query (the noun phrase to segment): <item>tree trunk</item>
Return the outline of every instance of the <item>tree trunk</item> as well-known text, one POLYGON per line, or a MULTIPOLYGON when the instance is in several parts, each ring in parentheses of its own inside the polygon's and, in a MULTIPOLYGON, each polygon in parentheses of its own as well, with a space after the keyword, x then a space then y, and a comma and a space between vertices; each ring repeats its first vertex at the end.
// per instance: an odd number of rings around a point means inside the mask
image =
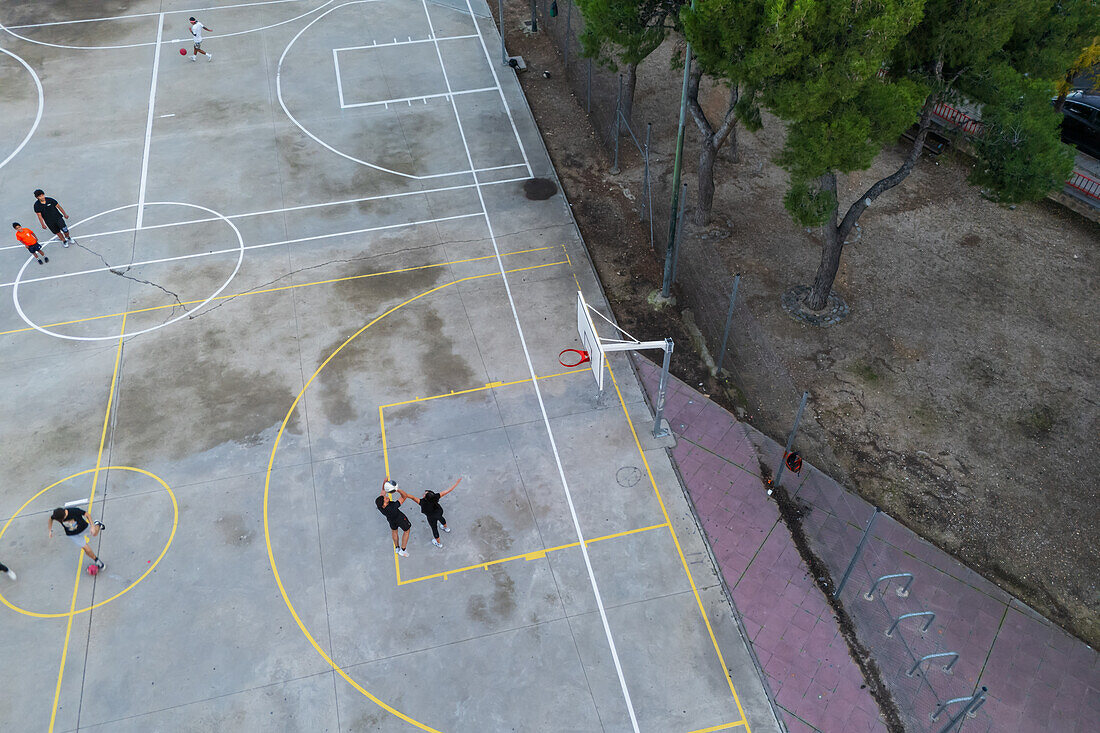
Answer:
POLYGON ((698 200, 694 212, 693 221, 700 226, 705 226, 709 223, 714 197, 714 164, 722 145, 730 135, 736 123, 734 108, 738 98, 738 89, 735 85, 731 90, 729 103, 720 127, 716 130, 707 118, 698 100, 702 70, 698 65, 694 65, 689 73, 688 86, 688 107, 701 135, 701 146, 698 173, 698 200))
MULTIPOLYGON (((630 127, 633 128, 632 113, 637 81, 637 64, 627 64, 624 80, 623 93, 621 104, 621 110, 623 118, 630 127)), ((627 125, 619 125, 619 132, 620 136, 624 136, 629 135, 628 130, 624 129, 627 125)))
POLYGON ((714 144, 712 139, 703 141, 700 150, 697 184, 698 188, 696 205, 694 211, 694 223, 699 226, 709 225, 710 215, 713 205, 715 187, 713 171, 718 149, 714 144))
MULTIPOLYGON (((819 311, 824 309, 839 267, 841 255, 845 240, 838 236, 837 215, 839 206, 835 204, 823 229, 823 238, 821 260, 810 291, 804 302, 810 310, 819 311)), ((819 186, 822 191, 830 191, 835 197, 837 185, 835 173, 831 171, 819 178, 819 186)))
POLYGON ((918 130, 909 153, 897 171, 889 176, 878 181, 869 188, 861 197, 851 204, 839 226, 838 237, 842 243, 846 240, 857 221, 869 205, 883 193, 899 184, 908 177, 923 152, 923 146, 931 126, 932 114, 938 98, 934 93, 927 96, 918 124, 918 130))
POLYGON ((726 158, 728 162, 736 164, 740 162, 738 139, 738 132, 735 125, 730 132, 726 149, 726 158))
POLYGON ((1053 106, 1054 110, 1060 114, 1063 110, 1064 106, 1067 96, 1065 93, 1060 93, 1057 97, 1053 106))

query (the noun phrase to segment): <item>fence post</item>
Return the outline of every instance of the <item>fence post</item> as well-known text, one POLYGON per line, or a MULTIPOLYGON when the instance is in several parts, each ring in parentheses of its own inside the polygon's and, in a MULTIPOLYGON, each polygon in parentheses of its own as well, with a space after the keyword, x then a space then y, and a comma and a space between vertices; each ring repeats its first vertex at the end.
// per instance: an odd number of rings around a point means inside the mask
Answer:
MULTIPOLYGON (((772 483, 775 488, 779 487, 781 478, 785 467, 785 459, 791 448, 808 398, 808 392, 804 390, 792 429, 788 437, 783 457, 781 459, 775 478, 772 483)), ((767 492, 769 496, 773 493, 773 489, 769 488, 767 492)))
POLYGON ((498 0, 498 11, 500 34, 501 43, 500 43, 502 63, 504 66, 508 66, 508 60, 507 53, 505 48, 504 29, 503 0, 498 0))
POLYGON ((872 527, 874 522, 877 517, 879 510, 875 507, 873 513, 868 521, 862 536, 846 569, 839 583, 835 588, 831 597, 838 598, 848 580, 870 536, 872 527))
POLYGON ((586 113, 591 114, 591 93, 592 71, 592 60, 588 58, 587 62, 586 85, 586 113))
POLYGON ((531 0, 530 7, 531 5, 531 33, 538 33, 537 8, 537 0, 531 0))
POLYGON ((573 5, 572 0, 568 0, 569 4, 567 10, 567 21, 565 39, 564 61, 565 73, 568 74, 569 68, 569 58, 572 38, 571 35, 571 13, 573 5))
POLYGON ((670 361, 671 355, 673 351, 674 344, 671 338, 666 338, 665 343, 662 370, 659 383, 658 399, 654 426, 652 434, 654 438, 661 438, 669 435, 669 431, 661 427, 666 398, 666 392, 669 373, 670 361))
POLYGON ((621 73, 619 76, 618 91, 615 109, 615 117, 612 129, 614 151, 613 156, 613 164, 610 172, 614 175, 619 174, 619 141, 620 135, 621 113, 622 85, 623 80, 621 73))
POLYGON ((735 277, 731 293, 727 317, 725 323, 717 367, 716 371, 720 375, 724 361, 727 347, 728 338, 735 306, 741 276, 738 273, 735 277))
POLYGON ((652 124, 651 122, 647 124, 645 151, 645 179, 644 179, 649 221, 649 234, 651 249, 652 251, 654 247, 654 228, 653 219, 652 190, 650 174, 650 139, 652 124))

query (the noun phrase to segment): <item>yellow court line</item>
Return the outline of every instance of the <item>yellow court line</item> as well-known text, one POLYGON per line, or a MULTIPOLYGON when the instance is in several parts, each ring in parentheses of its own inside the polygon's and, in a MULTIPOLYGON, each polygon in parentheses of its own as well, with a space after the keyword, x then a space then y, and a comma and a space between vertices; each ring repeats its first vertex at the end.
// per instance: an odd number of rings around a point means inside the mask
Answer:
POLYGON ((271 477, 276 453, 287 425, 306 391, 320 373, 344 348, 377 322, 406 305, 426 296, 462 282, 564 264, 564 262, 555 262, 500 272, 495 272, 463 277, 427 290, 388 309, 370 321, 342 342, 316 369, 296 396, 281 423, 275 437, 266 473, 263 503, 264 536, 269 561, 274 578, 284 602, 299 628, 313 647, 337 674, 363 695, 388 712, 429 733, 441 732, 416 720, 389 705, 365 689, 340 667, 319 644, 305 625, 290 599, 280 576, 272 547, 269 514, 271 477))
MULTIPOLYGON (((276 287, 220 296, 210 299, 210 302, 317 285, 337 283, 366 278, 397 274, 439 267, 445 267, 490 259, 495 259, 496 255, 485 256, 410 267, 375 273, 370 273, 299 284, 276 287)), ((100 315, 48 324, 42 327, 50 328, 124 316, 201 303, 205 302, 205 298, 177 303, 166 304, 116 313, 100 315)), ((516 251, 500 254, 504 257, 553 249, 553 245, 516 251)), ((36 330, 30 326, 6 331, 0 331, 1 336, 36 330)))
MULTIPOLYGON (((529 560, 535 560, 545 558, 548 553, 580 546, 579 541, 554 547, 534 551, 447 571, 405 580, 401 580, 398 574, 398 585, 404 585, 430 579, 442 577, 446 579, 452 575, 478 569, 487 569, 491 566, 520 559, 529 560)), ((622 537, 661 528, 669 527, 668 523, 664 523, 625 531, 585 540, 585 545, 589 546, 593 543, 622 537)))
POLYGON ((624 414, 626 418, 640 455, 671 533, 684 570, 692 589, 696 602, 704 621, 717 656, 743 722, 747 733, 752 733, 749 725, 712 627, 708 618, 675 530, 672 526, 666 507, 639 439, 634 425, 619 386, 609 363, 607 366, 624 414))
MULTIPOLYGON (((99 472, 102 465, 102 457, 113 404, 113 399, 117 383, 127 317, 123 315, 109 394, 97 456, 95 469, 92 473, 92 485, 87 512, 90 517, 94 501, 99 472)), ((49 728, 50 733, 54 730, 64 670, 67 658, 67 651, 70 640, 78 591, 83 568, 83 551, 79 555, 77 572, 73 590, 61 660, 52 707, 49 728)))
POLYGON ((746 720, 744 720, 734 722, 692 731, 689 733, 714 733, 718 731, 728 730, 743 725, 747 725, 746 720))
MULTIPOLYGON (((172 529, 164 547, 156 560, 152 561, 143 574, 122 590, 107 598, 81 609, 57 613, 46 613, 31 611, 15 605, 0 593, 0 602, 12 610, 27 616, 38 618, 58 618, 82 614, 100 607, 127 593, 148 576, 157 566, 166 554, 171 545, 178 527, 179 515, 178 503, 173 491, 162 478, 144 469, 120 465, 100 466, 99 471, 129 471, 143 474, 157 481, 164 489, 172 501, 174 513, 172 529)), ((70 480, 96 471, 96 468, 89 468, 70 475, 45 487, 28 499, 24 503, 8 520, 0 530, 1 540, 14 520, 19 517, 30 504, 47 491, 70 480)))

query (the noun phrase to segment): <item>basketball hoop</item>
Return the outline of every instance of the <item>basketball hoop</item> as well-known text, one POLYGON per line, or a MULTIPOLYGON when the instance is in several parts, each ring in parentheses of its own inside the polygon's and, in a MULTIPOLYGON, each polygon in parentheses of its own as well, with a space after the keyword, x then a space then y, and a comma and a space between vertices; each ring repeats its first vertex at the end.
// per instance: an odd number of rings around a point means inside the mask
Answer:
POLYGON ((575 367, 590 361, 589 352, 572 348, 561 351, 559 355, 559 363, 564 367, 575 367), (573 356, 566 357, 567 354, 576 354, 576 361, 571 361, 571 363, 567 363, 566 358, 573 360, 573 356))

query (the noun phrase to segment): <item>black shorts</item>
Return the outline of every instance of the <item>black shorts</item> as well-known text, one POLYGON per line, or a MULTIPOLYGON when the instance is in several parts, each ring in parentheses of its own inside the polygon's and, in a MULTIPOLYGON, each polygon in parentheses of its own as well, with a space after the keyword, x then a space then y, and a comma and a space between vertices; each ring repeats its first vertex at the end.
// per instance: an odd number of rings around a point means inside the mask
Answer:
POLYGON ((55 235, 56 235, 63 231, 67 232, 68 228, 63 221, 52 221, 46 220, 45 223, 48 229, 55 235))
POLYGON ((396 519, 387 517, 391 530, 395 531, 399 529, 406 531, 411 530, 411 522, 403 512, 396 519))
POLYGON ((28 251, 32 254, 42 251, 42 248, 40 244, 37 243, 27 247, 28 251))

